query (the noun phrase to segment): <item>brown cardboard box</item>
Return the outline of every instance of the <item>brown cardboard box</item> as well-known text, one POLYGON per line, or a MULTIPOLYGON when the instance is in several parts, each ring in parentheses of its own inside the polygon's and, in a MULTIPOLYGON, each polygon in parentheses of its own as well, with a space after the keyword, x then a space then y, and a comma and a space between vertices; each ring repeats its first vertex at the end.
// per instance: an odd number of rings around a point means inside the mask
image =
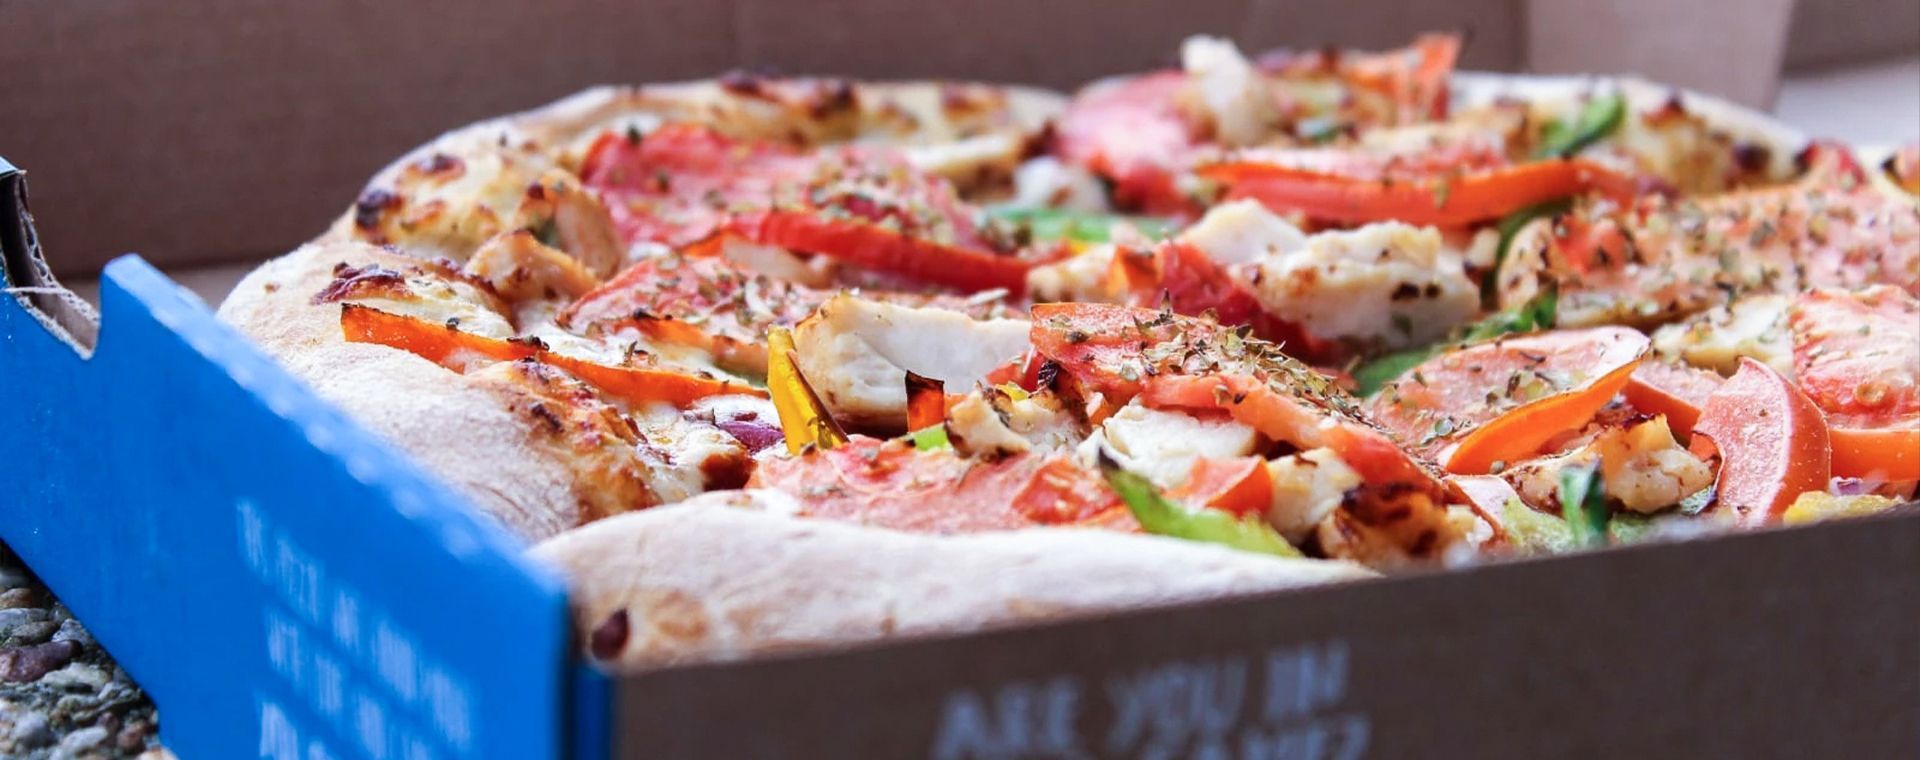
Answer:
POLYGON ((626 678, 617 686, 614 731, 616 757, 926 757, 932 760, 1119 757, 1242 760, 1333 758, 1909 758, 1920 756, 1920 649, 1909 634, 1920 620, 1920 573, 1888 571, 1920 568, 1920 512, 1901 517, 1737 536, 1701 543, 1640 547, 1410 578, 1346 585, 959 638, 898 643, 830 655, 678 669, 626 678), (714 715, 751 716, 752 731, 714 730, 714 715))
POLYGON ((641 4, 576 0, 418 0, 390 3, 331 0, 291 3, 203 0, 133 3, 122 0, 0 3, 0 26, 9 36, 0 50, 0 142, 14 161, 33 168, 41 229, 56 253, 55 269, 70 280, 93 275, 109 257, 136 250, 166 270, 254 261, 289 249, 320 231, 378 167, 439 132, 492 115, 534 106, 592 84, 703 77, 737 66, 876 77, 942 76, 1030 82, 1063 88, 1172 60, 1180 38, 1196 31, 1232 35, 1247 49, 1328 44, 1387 48, 1430 29, 1464 29, 1472 36, 1461 65, 1479 69, 1634 73, 1760 104, 1772 96, 1790 0, 1671 2, 1660 0, 1459 0, 1451 3, 1378 0, 984 0, 912 4, 893 0, 649 0, 641 4))
MULTIPOLYGON (((619 757, 1210 757, 1861 757, 1920 757, 1920 513, 1897 516, 1167 608, 972 636, 899 642, 823 655, 674 669, 615 680, 611 744, 619 757)), ((252 262, 317 233, 379 165, 444 128, 542 102, 591 83, 695 77, 740 64, 859 75, 970 76, 1063 85, 1163 61, 1188 32, 1233 32, 1246 47, 1297 44, 1391 45, 1429 27, 1468 27, 1476 38, 1464 64, 1474 68, 1631 71, 1761 103, 1777 78, 1786 1, 1739 5, 1743 17, 1726 23, 1729 2, 1699 2, 1649 22, 1664 4, 1627 0, 1602 6, 1563 0, 1470 0, 1461 3, 992 0, 912 8, 880 0, 594 3, 585 0, 294 4, 211 0, 27 2, 0 4, 0 24, 13 38, 0 52, 0 151, 35 170, 38 216, 65 273, 89 273, 110 255, 136 248, 164 266, 252 262), (1706 23, 1733 39, 1692 49, 1706 23)))

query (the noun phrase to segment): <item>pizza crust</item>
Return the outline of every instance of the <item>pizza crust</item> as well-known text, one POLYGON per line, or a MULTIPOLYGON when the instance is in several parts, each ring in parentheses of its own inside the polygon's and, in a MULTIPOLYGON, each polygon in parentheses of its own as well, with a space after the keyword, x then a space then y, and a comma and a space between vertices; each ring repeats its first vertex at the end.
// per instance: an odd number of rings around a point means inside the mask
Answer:
POLYGON ((1375 577, 1373 572, 1347 561, 1277 558, 1175 539, 1090 529, 1040 528, 1012 532, 943 536, 908 533, 784 515, 793 500, 777 491, 711 493, 685 502, 608 518, 550 539, 530 553, 557 566, 569 580, 576 624, 590 655, 619 669, 639 669, 776 652, 809 650, 893 637, 961 633, 1038 621, 1375 577))
MULTIPOLYGON (((1044 529, 963 536, 928 536, 783 516, 780 494, 765 491, 710 494, 679 504, 624 514, 582 526, 574 476, 565 462, 529 442, 526 421, 513 415, 503 389, 397 349, 342 340, 338 305, 311 303, 340 263, 405 267, 421 259, 357 242, 351 210, 315 242, 260 266, 237 286, 218 312, 331 403, 396 445, 531 544, 531 553, 558 566, 570 579, 577 622, 589 641, 616 610, 627 610, 628 634, 602 658, 622 667, 643 667, 926 633, 957 633, 1030 621, 1370 577, 1372 572, 1347 562, 1278 559, 1173 539, 1077 529, 1044 529)), ((460 128, 412 151, 375 176, 368 188, 388 187, 405 168, 438 154, 482 155, 508 148, 533 152, 568 170, 578 167, 580 143, 607 129, 669 114, 716 108, 713 81, 660 86, 593 88, 545 107, 460 128)), ((1455 80, 1463 101, 1499 96, 1571 97, 1592 86, 1593 78, 1465 75, 1455 80)), ((1797 148, 1803 139, 1764 116, 1688 92, 1690 106, 1706 106, 1707 117, 1797 148)), ((1054 93, 1014 88, 1018 118, 1045 121, 1064 101, 1054 93)), ((738 129, 772 128, 756 110, 720 111, 738 129)), ((921 99, 938 95, 935 83, 888 84, 921 99)))
POLYGON ((332 281, 335 265, 405 267, 419 261, 361 243, 314 243, 262 265, 242 280, 221 306, 217 316, 238 328, 323 398, 336 405, 362 425, 410 454, 420 464, 469 497, 476 506, 528 541, 538 541, 578 524, 580 515, 571 472, 564 462, 530 443, 527 422, 511 413, 509 389, 448 370, 406 351, 378 345, 345 342, 340 327, 340 305, 312 303, 312 297, 332 281))
MULTIPOLYGON (((923 81, 857 83, 863 109, 856 115, 863 123, 851 127, 805 103, 781 102, 739 93, 720 79, 649 85, 594 87, 532 110, 486 120, 453 130, 411 151, 378 172, 367 185, 367 193, 393 189, 408 168, 428 163, 438 153, 466 158, 495 152, 538 156, 567 171, 576 173, 591 142, 603 132, 649 131, 668 121, 691 121, 706 124, 735 137, 812 143, 881 140, 901 146, 914 162, 962 186, 1012 172, 1026 152, 1028 139, 1040 134, 1065 107, 1066 95, 1038 88, 1009 85, 958 84, 923 81), (957 86, 967 92, 992 92, 1004 100, 987 125, 945 120, 941 107, 957 86)), ((330 227, 320 240, 355 239, 355 212, 351 208, 330 227)))

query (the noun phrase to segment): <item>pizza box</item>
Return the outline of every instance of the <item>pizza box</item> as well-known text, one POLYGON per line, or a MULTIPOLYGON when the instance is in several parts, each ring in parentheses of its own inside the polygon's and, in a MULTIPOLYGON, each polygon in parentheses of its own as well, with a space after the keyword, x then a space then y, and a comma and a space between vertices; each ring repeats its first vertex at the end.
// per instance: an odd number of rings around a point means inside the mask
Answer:
POLYGON ((1 538, 39 573, 162 707, 163 741, 184 758, 620 758, 661 757, 1196 758, 1521 757, 1610 755, 1914 757, 1920 752, 1920 551, 1920 513, 1489 566, 811 654, 608 676, 573 657, 563 584, 451 491, 320 400, 139 256, 119 257, 105 268, 98 315, 60 288, 45 265, 26 205, 24 174, 0 161, 0 232, 9 296, 0 299, 1 538))
MULTIPOLYGON (((1383 46, 1430 27, 1470 27, 1468 66, 1576 72, 1627 59, 1645 75, 1764 104, 1775 84, 1789 2, 1668 4, 1655 1, 1473 0, 1456 4, 1231 2, 991 3, 910 15, 881 0, 833 0, 827 8, 754 0, 665 0, 646 5, 488 0, 463 5, 488 21, 448 19, 446 4, 269 4, 187 0, 156 6, 77 0, 0 5, 0 28, 33 30, 0 50, 1 95, 6 151, 40 169, 55 266, 41 256, 19 171, 0 161, 0 233, 8 292, 0 311, 0 537, 36 570, 163 708, 163 741, 183 758, 1074 757, 1259 758, 1454 756, 1920 756, 1920 514, 1915 513, 1169 607, 1050 624, 614 677, 575 658, 562 583, 405 457, 320 401, 140 256, 114 257, 101 274, 99 311, 63 296, 54 274, 90 275, 117 252, 138 247, 164 267, 256 261, 312 234, 379 164, 444 127, 524 106, 592 82, 707 75, 743 60, 851 74, 966 75, 1064 84, 1151 64, 1188 31, 1232 31, 1250 48, 1306 39, 1383 46), (182 47, 178 41, 217 23, 232 31, 221 45, 182 47), (1691 36, 1714 46, 1682 56, 1648 40, 1691 36), (1652 9, 1672 10, 1695 23, 1646 24, 1652 9)), ((1825 24, 1899 37, 1896 25, 1825 24)))

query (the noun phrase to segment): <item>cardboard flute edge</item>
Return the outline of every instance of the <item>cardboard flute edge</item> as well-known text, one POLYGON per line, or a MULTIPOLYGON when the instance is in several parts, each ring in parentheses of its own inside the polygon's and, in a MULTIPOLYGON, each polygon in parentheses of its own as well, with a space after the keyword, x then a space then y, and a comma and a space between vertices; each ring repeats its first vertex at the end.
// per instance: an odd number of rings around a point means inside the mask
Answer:
POLYGON ((223 757, 259 751, 261 757, 559 757, 570 740, 576 675, 564 589, 556 574, 524 556, 523 545, 401 454, 322 401, 192 296, 135 255, 115 259, 103 273, 100 314, 59 286, 46 267, 26 205, 23 172, 0 160, 0 231, 8 295, 0 305, 0 450, 11 464, 0 472, 0 537, 62 599, 163 710, 162 741, 183 757, 223 757))

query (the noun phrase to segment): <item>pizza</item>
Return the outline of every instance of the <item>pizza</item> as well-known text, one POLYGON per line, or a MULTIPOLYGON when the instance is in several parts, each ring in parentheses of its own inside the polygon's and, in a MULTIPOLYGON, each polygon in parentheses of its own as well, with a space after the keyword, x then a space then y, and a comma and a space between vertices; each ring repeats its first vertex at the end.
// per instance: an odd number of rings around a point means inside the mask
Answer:
POLYGON ((1429 34, 1400 50, 1281 52, 1249 57, 1223 39, 1189 38, 1176 67, 1096 81, 1072 94, 968 82, 871 82, 734 73, 708 81, 593 89, 542 108, 451 131, 380 171, 328 232, 247 276, 219 311, 319 393, 410 454, 568 577, 585 654, 612 667, 635 668, 985 627, 1479 562, 1882 512, 1913 498, 1920 471, 1920 224, 1913 147, 1876 162, 1708 97, 1630 79, 1513 77, 1453 71, 1459 38, 1429 34))

